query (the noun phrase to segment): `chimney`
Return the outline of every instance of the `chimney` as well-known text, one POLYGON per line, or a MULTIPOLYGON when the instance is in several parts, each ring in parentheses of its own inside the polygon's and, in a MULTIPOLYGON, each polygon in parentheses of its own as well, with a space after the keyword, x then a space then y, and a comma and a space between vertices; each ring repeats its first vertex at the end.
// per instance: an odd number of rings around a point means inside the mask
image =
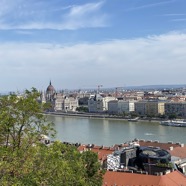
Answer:
POLYGON ((162 176, 163 174, 163 172, 159 172, 159 176, 162 176))
POLYGON ((184 144, 180 144, 180 147, 184 147, 184 144))
POLYGON ((173 150, 173 146, 169 147, 169 150, 172 151, 173 150))
POLYGON ((168 174, 172 171, 168 170, 167 170, 163 173, 168 174))

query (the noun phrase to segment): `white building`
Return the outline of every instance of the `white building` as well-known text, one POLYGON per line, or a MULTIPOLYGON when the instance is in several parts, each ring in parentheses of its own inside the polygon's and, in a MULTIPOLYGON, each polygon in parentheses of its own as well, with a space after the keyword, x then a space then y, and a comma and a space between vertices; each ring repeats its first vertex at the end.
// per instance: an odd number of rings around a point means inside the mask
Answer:
POLYGON ((129 113, 134 111, 135 109, 134 101, 117 100, 112 100, 114 101, 109 101, 108 106, 108 112, 111 114, 116 114, 129 113))
POLYGON ((111 97, 110 95, 110 97, 108 96, 106 97, 104 97, 103 100, 103 104, 104 110, 108 111, 108 103, 111 101, 113 101, 117 99, 115 97, 111 97))
POLYGON ((103 102, 103 97, 99 94, 95 94, 97 95, 91 95, 88 101, 88 106, 89 112, 102 112, 104 111, 103 102))
POLYGON ((95 94, 97 95, 91 95, 88 101, 88 106, 89 112, 101 112, 108 111, 108 102, 112 100, 114 100, 117 98, 113 97, 103 97, 99 94, 95 94))
POLYGON ((58 94, 60 93, 56 94, 55 103, 55 111, 66 111, 64 112, 70 111, 74 112, 79 105, 78 103, 78 99, 73 97, 68 97, 62 94, 58 94))

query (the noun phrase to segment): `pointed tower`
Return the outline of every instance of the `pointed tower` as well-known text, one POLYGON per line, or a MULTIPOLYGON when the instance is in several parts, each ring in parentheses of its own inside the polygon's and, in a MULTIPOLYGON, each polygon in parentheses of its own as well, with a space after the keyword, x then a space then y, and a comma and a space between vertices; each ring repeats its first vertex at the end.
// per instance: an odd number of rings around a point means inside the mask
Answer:
POLYGON ((46 103, 46 100, 45 93, 46 92, 42 91, 41 101, 42 103, 46 103))

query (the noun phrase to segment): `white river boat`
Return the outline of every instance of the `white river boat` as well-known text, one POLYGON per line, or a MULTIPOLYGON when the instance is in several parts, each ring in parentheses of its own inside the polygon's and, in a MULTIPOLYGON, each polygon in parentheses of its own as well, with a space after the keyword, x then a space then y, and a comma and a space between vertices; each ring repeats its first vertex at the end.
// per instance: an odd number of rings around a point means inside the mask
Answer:
POLYGON ((184 120, 167 120, 165 121, 161 121, 160 124, 163 125, 168 126, 181 127, 186 127, 186 121, 184 120))

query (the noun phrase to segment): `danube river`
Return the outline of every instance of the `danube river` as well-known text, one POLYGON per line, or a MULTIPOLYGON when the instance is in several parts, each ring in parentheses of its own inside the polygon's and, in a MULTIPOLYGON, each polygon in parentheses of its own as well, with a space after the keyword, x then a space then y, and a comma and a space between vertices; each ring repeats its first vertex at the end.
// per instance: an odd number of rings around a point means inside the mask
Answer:
POLYGON ((162 126, 157 122, 137 121, 139 122, 130 122, 123 120, 105 119, 87 118, 75 117, 63 116, 59 116, 47 115, 48 120, 54 122, 56 131, 57 131, 56 139, 62 141, 74 143, 92 144, 110 146, 132 140, 136 138, 140 139, 149 140, 158 140, 161 142, 166 142, 170 141, 177 142, 186 143, 186 127, 178 127, 162 126))

